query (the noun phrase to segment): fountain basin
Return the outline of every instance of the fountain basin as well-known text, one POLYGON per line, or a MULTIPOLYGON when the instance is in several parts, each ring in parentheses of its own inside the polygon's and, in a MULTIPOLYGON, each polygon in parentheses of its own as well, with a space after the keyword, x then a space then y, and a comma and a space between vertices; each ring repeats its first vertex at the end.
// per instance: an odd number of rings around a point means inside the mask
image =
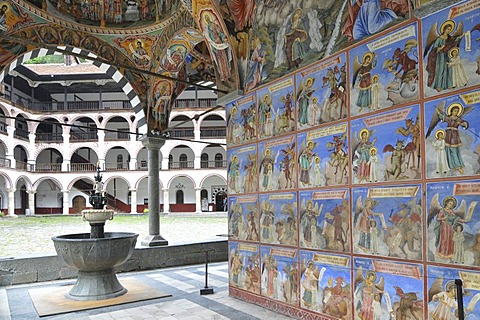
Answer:
POLYGON ((83 220, 87 221, 92 224, 105 223, 106 220, 113 220, 114 210, 106 209, 84 209, 86 210, 82 210, 82 214, 83 220))
POLYGON ((90 238, 90 234, 86 233, 78 234, 71 234, 52 237, 57 254, 67 265, 79 271, 77 281, 73 288, 66 294, 66 298, 74 300, 103 300, 119 296, 124 294, 128 291, 119 283, 113 267, 123 264, 133 253, 138 235, 134 233, 115 232, 107 233, 104 238, 90 238))

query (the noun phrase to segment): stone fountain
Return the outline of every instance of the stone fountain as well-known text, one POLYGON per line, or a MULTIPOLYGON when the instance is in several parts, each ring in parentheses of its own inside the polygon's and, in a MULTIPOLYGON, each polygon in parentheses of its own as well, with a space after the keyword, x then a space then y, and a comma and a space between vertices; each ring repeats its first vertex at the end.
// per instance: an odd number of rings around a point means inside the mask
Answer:
POLYGON ((127 291, 118 280, 114 268, 124 263, 133 253, 138 235, 134 233, 116 232, 104 232, 105 221, 113 219, 113 210, 104 209, 107 203, 107 197, 103 188, 102 177, 98 164, 94 187, 89 200, 93 208, 82 210, 83 219, 89 222, 91 229, 90 233, 60 235, 52 238, 57 254, 69 266, 79 271, 76 283, 69 292, 65 295, 67 299, 86 301, 102 300, 124 295, 127 291))

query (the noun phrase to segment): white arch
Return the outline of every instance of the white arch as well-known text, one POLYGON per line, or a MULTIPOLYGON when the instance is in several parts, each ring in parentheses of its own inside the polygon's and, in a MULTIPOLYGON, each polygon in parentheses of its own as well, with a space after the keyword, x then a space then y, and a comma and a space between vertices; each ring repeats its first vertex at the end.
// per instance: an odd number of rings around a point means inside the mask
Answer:
POLYGON ((110 177, 104 181, 104 183, 105 189, 109 183, 115 179, 121 179, 121 180, 126 182, 128 190, 129 188, 130 190, 130 184, 128 180, 123 177, 119 175, 115 175, 115 176, 110 177))
POLYGON ((15 187, 16 185, 17 184, 13 185, 13 183, 9 176, 2 171, 0 171, 0 176, 1 176, 5 179, 6 183, 5 188, 7 189, 11 189, 15 187))
POLYGON ((27 177, 23 175, 22 175, 18 177, 15 182, 15 189, 20 180, 24 180, 27 187, 27 190, 33 190, 32 184, 31 180, 27 177))
POLYGON ((78 181, 80 180, 84 180, 84 179, 89 181, 90 182, 94 183, 94 180, 91 178, 87 176, 79 176, 81 177, 77 177, 71 181, 67 187, 67 190, 71 190, 72 189, 74 184, 78 181))
POLYGON ((38 187, 39 187, 42 182, 47 181, 53 181, 56 185, 60 187, 60 190, 64 190, 63 185, 58 179, 51 177, 46 176, 40 178, 33 183, 33 190, 36 191, 38 187))
POLYGON ((167 184, 167 188, 170 189, 172 181, 173 181, 177 178, 182 178, 184 177, 188 179, 192 182, 194 188, 196 188, 197 187, 195 182, 189 175, 181 174, 180 173, 172 177, 171 178, 168 182, 167 184))
POLYGON ((213 173, 211 174, 209 174, 203 178, 200 182, 200 186, 203 187, 204 184, 207 179, 213 177, 217 177, 221 179, 225 184, 225 185, 227 184, 227 180, 223 177, 220 175, 213 173))

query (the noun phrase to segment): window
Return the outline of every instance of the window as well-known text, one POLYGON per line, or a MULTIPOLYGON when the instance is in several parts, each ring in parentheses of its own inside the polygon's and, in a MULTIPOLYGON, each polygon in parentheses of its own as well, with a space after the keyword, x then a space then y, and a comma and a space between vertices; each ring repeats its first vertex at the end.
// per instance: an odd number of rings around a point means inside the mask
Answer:
POLYGON ((201 156, 201 168, 207 168, 209 167, 208 163, 209 159, 208 154, 204 153, 201 156))
POLYGON ((168 168, 171 169, 172 167, 173 161, 173 157, 174 156, 170 155, 169 156, 168 168))
POLYGON ((223 162, 223 155, 219 153, 218 152, 215 156, 215 166, 216 168, 220 168, 224 167, 223 162))
POLYGON ((188 167, 187 156, 186 154, 181 154, 179 158, 180 164, 179 162, 180 168, 186 168, 188 167))
POLYGON ((123 169, 123 155, 119 154, 117 157, 117 169, 123 169))
POLYGON ((184 204, 184 194, 182 190, 177 190, 176 193, 176 204, 184 204))

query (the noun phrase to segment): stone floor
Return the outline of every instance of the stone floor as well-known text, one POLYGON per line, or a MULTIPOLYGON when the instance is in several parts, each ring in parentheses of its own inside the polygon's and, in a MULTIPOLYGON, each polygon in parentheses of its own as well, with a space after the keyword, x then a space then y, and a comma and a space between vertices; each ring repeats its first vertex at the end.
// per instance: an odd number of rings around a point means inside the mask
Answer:
POLYGON ((227 262, 209 264, 208 272, 209 276, 209 287, 214 289, 214 295, 200 295, 200 289, 204 288, 205 274, 205 265, 179 267, 142 272, 127 273, 117 275, 121 282, 123 277, 134 277, 137 281, 142 281, 159 290, 172 295, 171 297, 156 299, 76 312, 53 316, 39 317, 30 298, 28 290, 34 288, 72 284, 74 280, 69 280, 4 287, 0 287, 0 320, 59 319, 95 319, 104 320, 118 319, 127 320, 142 319, 195 320, 210 319, 214 320, 225 319, 270 319, 281 320, 290 318, 228 296, 228 283, 227 262))

